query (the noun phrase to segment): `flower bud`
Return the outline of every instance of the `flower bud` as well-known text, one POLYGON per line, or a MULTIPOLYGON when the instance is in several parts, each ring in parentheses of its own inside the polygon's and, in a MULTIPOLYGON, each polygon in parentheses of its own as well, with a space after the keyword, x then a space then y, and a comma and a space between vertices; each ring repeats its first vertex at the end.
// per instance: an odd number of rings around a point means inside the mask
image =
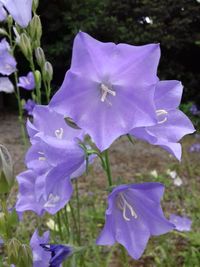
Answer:
POLYGON ((9 188, 10 187, 11 187, 14 181, 13 164, 11 156, 6 147, 0 144, 0 193, 4 193, 8 192, 9 188))
POLYGON ((11 15, 8 15, 7 20, 8 23, 11 27, 13 23, 13 19, 11 15))
POLYGON ((40 71, 36 70, 35 73, 34 77, 35 79, 35 83, 37 86, 37 88, 41 89, 41 82, 42 78, 41 80, 41 75, 40 71))
POLYGON ((32 266, 32 254, 31 249, 28 245, 24 244, 22 244, 19 248, 18 262, 17 266, 23 267, 32 266))
POLYGON ((33 4, 32 9, 34 13, 35 13, 39 5, 39 0, 33 0, 33 4))
POLYGON ((49 82, 51 82, 51 81, 53 77, 53 68, 50 62, 46 61, 48 62, 45 62, 44 69, 44 79, 49 82))
POLYGON ((7 248, 8 254, 8 259, 10 264, 16 264, 18 263, 19 255, 19 249, 21 245, 21 244, 16 238, 12 238, 8 244, 7 246, 8 250, 7 248))
POLYGON ((35 55, 38 65, 42 68, 45 63, 45 57, 43 49, 41 47, 37 47, 35 50, 35 55))
POLYGON ((38 15, 34 15, 33 19, 31 20, 29 28, 30 32, 30 36, 32 41, 32 47, 35 48, 39 46, 40 46, 40 42, 42 34, 42 27, 40 17, 38 15))
POLYGON ((25 57, 29 60, 31 58, 32 54, 31 40, 30 39, 25 33, 22 33, 20 37, 20 40, 19 45, 25 57))

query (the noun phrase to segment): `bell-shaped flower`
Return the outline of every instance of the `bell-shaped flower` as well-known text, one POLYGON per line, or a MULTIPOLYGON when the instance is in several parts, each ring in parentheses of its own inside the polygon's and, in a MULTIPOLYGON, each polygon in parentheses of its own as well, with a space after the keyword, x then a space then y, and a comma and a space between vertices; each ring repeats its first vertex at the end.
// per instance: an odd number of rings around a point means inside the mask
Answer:
POLYGON ((40 237, 37 230, 36 230, 31 238, 30 243, 30 245, 32 250, 33 260, 33 267, 49 267, 49 263, 51 256, 51 254, 43 249, 40 244, 50 243, 49 242, 49 233, 48 231, 46 232, 41 236, 40 237))
POLYGON ((34 77, 33 72, 30 72, 26 75, 28 76, 23 76, 19 77, 19 81, 18 85, 17 83, 18 87, 22 87, 24 89, 29 90, 33 90, 35 87, 35 81, 34 77))
POLYGON ((157 83, 155 93, 154 99, 156 108, 157 122, 154 126, 143 127, 135 128, 130 131, 130 134, 136 137, 136 138, 144 140, 150 143, 150 144, 157 145, 168 151, 169 153, 173 155, 179 160, 181 159, 181 146, 178 142, 184 135, 189 134, 194 132, 195 130, 191 122, 185 114, 181 111, 178 108, 181 100, 183 88, 182 84, 178 81, 172 81, 161 81, 157 83))
POLYGON ((1 0, 2 3, 8 11, 15 21, 18 24, 23 28, 27 27, 32 18, 32 0, 1 0))
POLYGON ((170 222, 174 224, 175 226, 175 230, 183 232, 181 231, 189 231, 191 230, 192 220, 185 216, 179 216, 174 214, 170 214, 170 219, 169 217, 170 222))
POLYGON ((14 91, 14 87, 12 83, 9 79, 8 77, 0 77, 0 92, 11 93, 15 92, 14 91))
POLYGON ((160 49, 158 44, 153 44, 141 46, 133 46, 125 44, 104 43, 96 40, 87 34, 80 31, 75 38, 73 48, 73 52, 71 68, 66 74, 64 81, 60 89, 52 99, 49 105, 60 113, 72 118, 76 124, 89 134, 97 146, 101 151, 107 149, 116 138, 128 132, 133 128, 156 124, 156 120, 153 97, 154 95, 154 86, 158 79, 156 75, 160 54, 160 49))
POLYGON ((168 232, 174 229, 174 225, 167 220, 164 216, 160 203, 164 190, 164 186, 159 183, 142 183, 144 184, 121 185, 115 188, 108 197, 108 208, 106 212, 106 220, 105 225, 97 241, 97 245, 112 245, 117 242, 124 246, 128 252, 130 256, 136 259, 140 258, 145 249, 150 236, 157 236, 168 232))
POLYGON ((49 262, 49 267, 60 267, 63 262, 73 253, 73 248, 71 246, 59 244, 41 244, 41 247, 46 251, 51 253, 51 258, 49 262))
POLYGON ((10 47, 8 43, 4 38, 0 43, 0 74, 5 75, 9 75, 16 71, 16 64, 17 64, 14 58, 11 54, 10 51, 10 47))
POLYGON ((24 103, 23 109, 27 111, 28 115, 32 116, 33 114, 34 107, 36 106, 35 100, 34 102, 32 99, 28 99, 25 104, 24 103))
POLYGON ((3 6, 1 2, 0 3, 0 22, 4 21, 6 19, 7 15, 7 13, 3 6))

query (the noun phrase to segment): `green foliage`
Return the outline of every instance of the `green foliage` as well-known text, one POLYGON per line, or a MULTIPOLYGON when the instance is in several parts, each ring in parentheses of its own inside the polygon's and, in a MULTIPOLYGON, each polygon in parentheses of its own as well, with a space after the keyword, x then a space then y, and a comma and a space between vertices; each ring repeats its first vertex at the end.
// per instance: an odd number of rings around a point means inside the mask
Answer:
POLYGON ((114 0, 75 0, 43 0, 40 4, 40 13, 44 28, 43 44, 48 57, 55 67, 55 82, 59 87, 63 79, 64 74, 69 67, 71 56, 71 49, 74 36, 80 30, 85 31, 102 41, 123 42, 139 45, 154 42, 161 43, 162 55, 161 63, 159 69, 159 75, 161 79, 178 79, 182 81, 185 87, 184 99, 196 101, 200 103, 200 92, 199 88, 200 80, 200 66, 194 63, 200 54, 200 48, 198 44, 200 37, 199 29, 200 19, 200 4, 194 0, 168 0, 164 1, 154 0, 124 0, 120 1, 114 0), (147 17, 153 20, 153 24, 145 22, 147 17))

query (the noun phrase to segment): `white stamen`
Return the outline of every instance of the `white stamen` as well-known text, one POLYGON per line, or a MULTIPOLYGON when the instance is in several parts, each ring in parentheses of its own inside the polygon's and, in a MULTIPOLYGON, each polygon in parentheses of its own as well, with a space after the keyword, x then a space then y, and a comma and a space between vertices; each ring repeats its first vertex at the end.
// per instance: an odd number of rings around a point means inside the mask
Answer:
POLYGON ((55 130, 55 135, 58 139, 62 139, 63 137, 64 132, 63 128, 62 128, 55 130))
POLYGON ((39 151, 38 154, 43 156, 38 156, 40 157, 38 159, 41 161, 43 161, 47 159, 42 155, 44 155, 44 153, 39 151))
MULTIPOLYGON (((156 110, 156 114, 158 118, 163 115, 167 115, 168 113, 166 110, 162 109, 158 110, 156 110)), ((162 120, 158 121, 158 124, 161 124, 167 121, 167 116, 165 116, 162 120)))
POLYGON ((46 208, 51 208, 55 207, 58 202, 60 201, 60 197, 57 195, 53 195, 55 194, 50 193, 47 201, 44 206, 46 208))
POLYGON ((130 212, 132 217, 134 217, 136 220, 138 216, 137 215, 133 208, 128 202, 122 193, 121 192, 118 196, 117 203, 118 208, 123 211, 123 217, 126 221, 130 221, 130 217, 129 219, 126 214, 127 212, 127 208, 130 212))
POLYGON ((106 100, 107 94, 111 94, 112 96, 116 96, 116 92, 110 89, 107 85, 103 84, 101 84, 101 89, 102 93, 101 100, 103 102, 106 100))

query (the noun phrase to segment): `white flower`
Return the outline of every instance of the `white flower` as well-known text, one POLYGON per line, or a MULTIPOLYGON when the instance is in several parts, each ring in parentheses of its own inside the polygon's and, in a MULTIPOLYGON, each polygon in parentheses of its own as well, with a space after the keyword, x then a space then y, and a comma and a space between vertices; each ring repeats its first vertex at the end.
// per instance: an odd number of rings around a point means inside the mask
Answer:
POLYGON ((150 175, 156 178, 158 177, 158 175, 157 170, 152 170, 150 173, 150 175))
POLYGON ((178 176, 174 179, 174 185, 179 186, 181 186, 183 183, 182 179, 178 176))
POLYGON ((11 93, 15 92, 14 91, 14 87, 12 83, 9 79, 10 78, 5 77, 1 77, 0 80, 0 92, 11 93))
POLYGON ((171 171, 169 168, 166 173, 173 179, 174 179, 178 176, 177 175, 176 171, 171 171))

